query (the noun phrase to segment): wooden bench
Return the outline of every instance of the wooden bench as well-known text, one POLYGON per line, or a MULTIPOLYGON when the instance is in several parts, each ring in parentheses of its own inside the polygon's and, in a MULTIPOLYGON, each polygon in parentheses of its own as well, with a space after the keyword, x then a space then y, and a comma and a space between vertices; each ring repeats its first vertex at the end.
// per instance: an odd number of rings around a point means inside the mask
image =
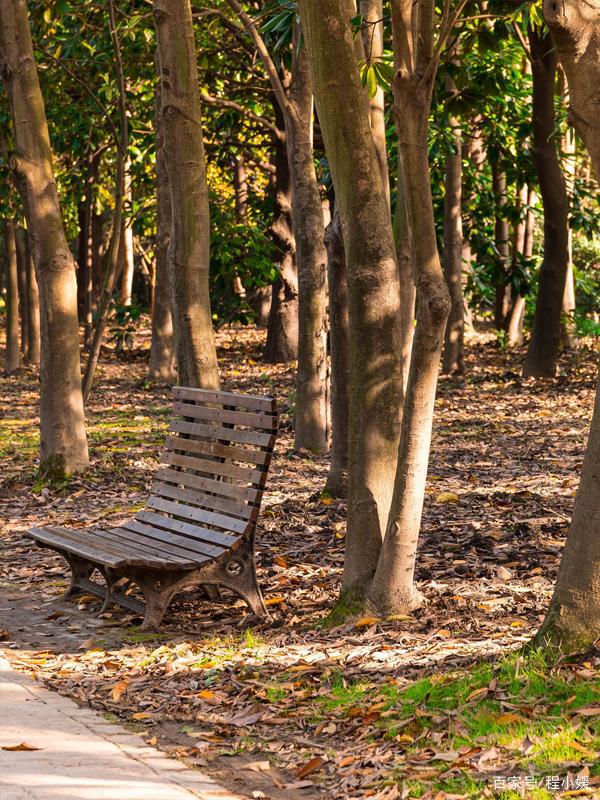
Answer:
POLYGON ((255 529, 277 432, 276 401, 270 398, 174 386, 174 417, 146 508, 121 526, 110 528, 69 529, 52 526, 31 528, 29 535, 41 546, 51 548, 63 555, 71 568, 72 578, 66 597, 83 590, 104 597, 103 611, 117 603, 137 612, 145 612, 142 628, 152 628, 159 625, 170 601, 177 592, 193 584, 202 585, 211 599, 216 598, 218 586, 228 587, 242 597, 255 615, 264 616, 266 611, 256 577, 254 554, 255 529), (132 583, 137 585, 143 594, 145 604, 126 593, 132 583), (104 579, 104 586, 91 578, 96 570, 104 579))

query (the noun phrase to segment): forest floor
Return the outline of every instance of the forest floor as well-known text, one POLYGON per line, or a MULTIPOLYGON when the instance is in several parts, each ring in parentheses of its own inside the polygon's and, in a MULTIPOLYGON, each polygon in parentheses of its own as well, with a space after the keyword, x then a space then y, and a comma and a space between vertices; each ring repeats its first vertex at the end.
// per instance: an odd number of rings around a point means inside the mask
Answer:
POLYGON ((33 547, 24 535, 31 524, 117 524, 143 506, 169 417, 169 391, 146 381, 147 337, 137 342, 135 351, 119 360, 111 349, 105 351, 87 415, 93 469, 58 489, 39 484, 35 473, 38 448, 37 379, 31 371, 0 379, 0 637, 13 666, 30 671, 44 684, 123 723, 168 753, 202 769, 232 789, 253 798, 435 798, 600 797, 600 652, 548 669, 539 654, 525 656, 517 652, 537 628, 549 602, 572 509, 593 402, 597 356, 590 346, 564 356, 558 378, 534 383, 520 378, 521 351, 503 353, 490 336, 469 341, 466 379, 441 378, 417 572, 428 605, 407 617, 352 619, 335 628, 323 623, 335 603, 343 563, 345 503, 322 495, 328 459, 292 450, 293 370, 260 362, 261 332, 231 328, 217 334, 225 388, 276 395, 282 412, 280 435, 259 523, 257 553, 260 581, 273 618, 269 623, 249 624, 244 604, 229 596, 215 606, 190 591, 174 602, 161 634, 139 632, 140 619, 119 609, 98 617, 99 600, 88 595, 68 603, 59 599, 67 584, 67 572, 59 555, 33 547))

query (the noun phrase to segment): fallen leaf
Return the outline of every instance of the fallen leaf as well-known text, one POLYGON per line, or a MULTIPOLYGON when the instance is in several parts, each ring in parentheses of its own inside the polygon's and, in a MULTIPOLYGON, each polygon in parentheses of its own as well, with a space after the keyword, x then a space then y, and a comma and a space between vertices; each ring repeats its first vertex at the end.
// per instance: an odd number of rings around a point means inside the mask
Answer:
POLYGON ((527 721, 519 715, 515 713, 509 712, 500 714, 494 718, 495 722, 500 725, 505 725, 516 724, 527 721))
POLYGON ((296 778, 301 779, 309 775, 318 770, 323 766, 325 762, 323 758, 318 756, 311 759, 303 766, 299 768, 296 772, 296 778))
POLYGON ((436 503, 444 504, 447 503, 460 503, 460 498, 456 493, 448 491, 443 491, 438 494, 435 499, 436 503))
POLYGON ((43 749, 29 744, 25 742, 14 745, 9 745, 1 746, 0 749, 7 751, 35 751, 43 749))
POLYGON ((121 699, 123 694, 127 691, 129 684, 129 680, 123 680, 115 684, 111 691, 112 698, 114 702, 119 702, 121 699))
POLYGON ((357 629, 362 629, 371 626, 380 622, 380 618, 372 616, 365 616, 358 619, 355 623, 354 627, 357 629))

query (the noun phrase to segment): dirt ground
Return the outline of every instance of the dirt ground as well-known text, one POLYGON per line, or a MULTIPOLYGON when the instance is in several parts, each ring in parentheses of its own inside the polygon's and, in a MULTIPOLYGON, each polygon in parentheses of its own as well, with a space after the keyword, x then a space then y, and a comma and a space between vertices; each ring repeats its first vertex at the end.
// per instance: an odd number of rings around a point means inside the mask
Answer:
POLYGON ((175 600, 160 635, 139 633, 139 617, 119 609, 97 617, 100 602, 87 595, 74 603, 60 600, 68 579, 61 557, 33 546, 24 534, 31 525, 49 523, 73 526, 116 524, 143 507, 169 417, 169 391, 146 381, 147 338, 141 337, 133 353, 119 359, 106 350, 88 411, 92 470, 59 489, 38 484, 35 474, 38 443, 37 380, 31 370, 0 380, 0 639, 14 665, 34 672, 47 685, 131 726, 173 755, 200 766, 225 785, 254 798, 402 796, 387 780, 399 762, 423 775, 424 757, 414 765, 395 736, 390 740, 377 737, 378 708, 341 718, 333 706, 317 716, 314 697, 367 680, 371 686, 406 685, 418 678, 497 659, 528 640, 539 625, 550 598, 573 505, 593 403, 597 355, 590 346, 564 356, 557 379, 534 382, 521 379, 522 351, 502 352, 491 337, 478 336, 469 341, 465 379, 441 378, 416 577, 428 604, 407 618, 350 620, 333 629, 320 624, 335 603, 343 564, 345 503, 323 495, 328 459, 292 450, 293 372, 289 367, 264 365, 260 358, 262 332, 232 328, 218 333, 223 388, 276 395, 281 413, 281 429, 259 523, 257 553, 259 579, 273 619, 250 627, 243 602, 227 596, 216 606, 192 591, 175 600))

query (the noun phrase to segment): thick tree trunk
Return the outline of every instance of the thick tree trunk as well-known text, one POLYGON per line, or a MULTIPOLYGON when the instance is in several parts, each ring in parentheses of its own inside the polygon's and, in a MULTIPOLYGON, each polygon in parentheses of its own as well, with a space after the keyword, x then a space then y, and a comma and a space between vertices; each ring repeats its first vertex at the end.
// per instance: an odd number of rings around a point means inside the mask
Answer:
POLYGON ((561 315, 568 263, 568 218, 569 204, 564 176, 562 172, 557 148, 554 105, 557 56, 549 33, 539 33, 536 29, 530 28, 529 39, 532 61, 533 91, 533 141, 532 154, 539 182, 544 211, 544 255, 539 277, 539 288, 531 338, 528 348, 523 371, 524 377, 553 377, 556 373, 561 337, 561 315))
POLYGON ((201 110, 193 26, 189 0, 154 0, 153 4, 157 35, 160 68, 165 161, 169 179, 172 214, 172 233, 169 251, 170 279, 178 377, 182 385, 213 389, 219 387, 219 375, 210 304, 209 274, 210 223, 201 117, 201 110))
POLYGON ((89 463, 82 402, 77 307, 77 295, 75 263, 66 241, 53 171, 49 136, 31 40, 25 0, 5 0, 0 5, 0 48, 2 64, 1 72, 7 91, 12 114, 15 150, 10 159, 24 204, 40 293, 42 347, 40 405, 41 449, 40 472, 53 478, 85 469, 89 463))
MULTIPOLYGON (((275 177, 274 184, 275 216, 270 230, 279 253, 278 277, 273 286, 266 341, 263 357, 267 363, 287 363, 296 359, 298 352, 298 280, 295 253, 296 248, 292 226, 291 209, 291 192, 290 171, 285 142, 280 138, 276 138, 274 143, 275 153, 275 177)), ((284 134, 285 128, 283 115, 277 101, 273 98, 273 105, 277 127, 284 134)))
MULTIPOLYGON (((445 374, 464 374, 464 303, 462 287, 462 144, 461 134, 458 119, 451 117, 449 122, 453 132, 455 152, 447 155, 445 175, 443 267, 451 299, 451 309, 446 328, 442 369, 445 374)), ((446 83, 447 89, 455 88, 453 83, 448 79, 446 83)))
POLYGON ((492 159, 491 163, 492 173, 492 182, 496 208, 495 227, 496 264, 494 324, 497 330, 502 330, 506 328, 511 299, 511 291, 508 279, 508 267, 510 254, 508 221, 505 215, 504 208, 507 204, 507 191, 506 174, 500 168, 497 159, 492 159))
MULTIPOLYGON (((600 636, 600 503, 600 380, 599 376, 593 418, 572 520, 550 609, 537 637, 537 643, 549 646, 560 654, 587 650, 600 636)), ((590 87, 596 87, 600 82, 600 0, 561 0, 546 0, 544 4, 545 18, 551 30, 559 58, 566 74, 569 85, 571 106, 569 115, 591 156, 596 174, 600 178, 600 131, 597 124, 598 113, 597 95, 590 92, 590 87)))
POLYGON ((4 256, 6 287, 6 345, 4 365, 5 372, 9 374, 18 370, 21 365, 19 331, 19 307, 18 274, 15 224, 13 218, 4 218, 3 225, 4 256))
POLYGON ((349 327, 348 308, 348 292, 346 268, 346 260, 340 214, 336 205, 331 221, 326 230, 325 240, 328 254, 328 265, 330 344, 331 423, 332 437, 330 465, 325 488, 333 497, 346 497, 348 481, 348 431, 349 397, 348 391, 349 377, 348 350, 349 327))
MULTIPOLYGON (((438 254, 428 158, 427 135, 433 74, 428 82, 423 82, 418 68, 413 73, 405 62, 396 64, 394 84, 395 106, 399 131, 399 153, 401 158, 409 223, 413 239, 413 262, 417 288, 417 322, 403 413, 400 443, 393 495, 382 551, 369 594, 369 604, 379 613, 406 613, 419 605, 422 599, 414 584, 414 573, 429 458, 436 388, 445 330, 450 308, 450 299, 438 254)), ((400 42, 408 35, 404 19, 392 14, 396 59, 402 51, 400 42)))
POLYGON ((26 359, 27 363, 34 365, 40 364, 41 358, 40 308, 39 288, 37 281, 29 236, 27 232, 24 232, 25 257, 26 269, 27 307, 27 344, 26 359))
POLYGON ((152 379, 161 383, 174 384, 177 378, 174 352, 173 325, 171 310, 171 295, 169 281, 168 252, 170 243, 172 222, 171 217, 171 201, 168 177, 165 163, 163 138, 160 109, 160 88, 158 87, 155 106, 156 166, 157 216, 157 230, 155 254, 155 280, 152 311, 152 332, 149 367, 149 374, 152 379))
POLYGON ((349 409, 348 516, 342 601, 350 603, 363 599, 376 569, 388 514, 397 456, 401 411, 400 312, 400 292, 394 243, 385 189, 383 185, 356 62, 350 20, 355 13, 352 0, 340 3, 335 0, 302 0, 300 7, 304 34, 311 64, 320 124, 326 147, 342 223, 347 265, 349 317, 349 409))
POLYGON ((329 415, 327 365, 327 256, 324 240, 323 212, 314 165, 312 134, 313 101, 311 76, 306 49, 297 41, 299 34, 295 32, 293 48, 292 77, 289 96, 290 104, 286 112, 286 139, 292 187, 292 217, 298 274, 298 358, 296 386, 295 447, 323 453, 328 448, 329 430, 329 415))

